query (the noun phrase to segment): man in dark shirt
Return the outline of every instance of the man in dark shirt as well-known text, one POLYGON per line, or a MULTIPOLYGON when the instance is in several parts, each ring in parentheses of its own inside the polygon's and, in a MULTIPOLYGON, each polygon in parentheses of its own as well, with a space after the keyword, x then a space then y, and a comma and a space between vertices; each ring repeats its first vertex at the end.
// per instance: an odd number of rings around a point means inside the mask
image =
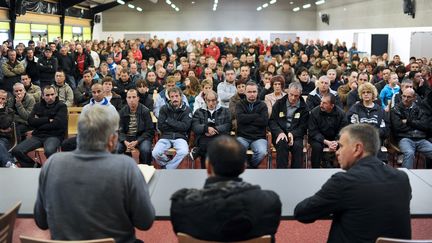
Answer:
POLYGON ((340 133, 339 148, 336 153, 340 166, 347 172, 338 172, 331 177, 315 195, 304 200, 297 205, 294 211, 294 217, 302 223, 311 223, 318 219, 332 217, 333 221, 327 242, 374 242, 379 237, 385 237, 411 239, 410 209, 411 189, 408 177, 405 172, 395 169, 379 160, 376 156, 380 148, 380 139, 377 129, 367 124, 353 124, 343 128, 340 133))
POLYGON ((181 189, 172 195, 171 214, 171 221, 175 232, 183 232, 201 240, 230 242, 246 240, 264 235, 275 235, 279 224, 281 211, 281 203, 278 195, 274 191, 263 190, 258 186, 244 182, 239 176, 245 170, 246 150, 238 141, 231 137, 223 135, 210 142, 207 152, 206 166, 208 176, 203 189, 181 189))

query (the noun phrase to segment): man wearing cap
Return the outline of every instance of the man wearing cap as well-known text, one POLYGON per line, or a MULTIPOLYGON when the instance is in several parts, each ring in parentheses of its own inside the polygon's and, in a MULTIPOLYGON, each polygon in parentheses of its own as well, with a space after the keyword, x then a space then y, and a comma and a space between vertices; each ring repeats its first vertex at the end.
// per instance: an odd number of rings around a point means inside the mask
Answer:
POLYGON ((40 81, 40 87, 44 87, 47 85, 52 85, 54 82, 55 73, 58 67, 58 63, 57 59, 52 56, 53 55, 51 49, 45 49, 43 57, 38 60, 39 75, 40 81))
POLYGON ((208 177, 203 189, 181 189, 172 195, 171 214, 171 220, 174 231, 188 234, 200 240, 215 241, 242 241, 265 235, 275 235, 279 224, 281 212, 281 202, 278 195, 274 191, 263 190, 258 186, 243 181, 239 176, 245 170, 246 150, 240 143, 233 138, 225 135, 214 139, 208 146, 206 164, 208 177))

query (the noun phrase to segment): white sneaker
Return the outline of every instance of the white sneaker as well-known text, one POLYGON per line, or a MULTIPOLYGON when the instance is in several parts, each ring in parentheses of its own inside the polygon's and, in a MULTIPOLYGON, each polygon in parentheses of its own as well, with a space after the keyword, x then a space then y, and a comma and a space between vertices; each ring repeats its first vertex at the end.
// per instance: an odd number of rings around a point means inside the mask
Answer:
POLYGON ((403 154, 399 154, 401 155, 398 155, 397 160, 397 164, 402 164, 403 162, 403 154))
POLYGON ((7 168, 17 168, 17 166, 13 163, 10 161, 8 161, 5 166, 7 168))

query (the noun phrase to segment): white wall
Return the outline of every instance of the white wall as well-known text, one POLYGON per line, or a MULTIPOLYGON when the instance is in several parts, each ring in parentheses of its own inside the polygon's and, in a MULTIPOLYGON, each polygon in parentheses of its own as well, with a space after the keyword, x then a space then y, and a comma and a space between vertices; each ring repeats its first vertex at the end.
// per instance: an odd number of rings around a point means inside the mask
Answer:
POLYGON ((358 50, 367 52, 370 56, 371 50, 371 34, 389 34, 389 39, 388 52, 391 57, 396 54, 400 55, 402 61, 406 63, 409 61, 410 54, 411 38, 411 33, 421 31, 432 31, 432 27, 413 27, 409 28, 393 28, 371 29, 357 29, 341 30, 321 31, 317 31, 320 39, 327 40, 334 42, 337 37, 341 41, 346 41, 349 48, 354 40, 354 33, 359 33, 358 43, 358 50))

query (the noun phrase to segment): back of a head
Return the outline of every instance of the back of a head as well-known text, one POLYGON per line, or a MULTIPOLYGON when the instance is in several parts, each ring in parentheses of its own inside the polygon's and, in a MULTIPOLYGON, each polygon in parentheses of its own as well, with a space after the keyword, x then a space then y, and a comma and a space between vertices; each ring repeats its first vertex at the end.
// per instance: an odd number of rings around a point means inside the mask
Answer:
POLYGON ((230 177, 236 177, 244 171, 246 158, 246 151, 244 147, 235 139, 229 136, 221 136, 216 138, 209 144, 207 152, 207 159, 213 168, 215 174, 219 176, 230 177))
POLYGON ((364 124, 351 124, 345 127, 340 131, 340 135, 347 133, 350 140, 353 141, 357 141, 363 144, 364 151, 369 155, 376 156, 380 148, 380 139, 378 129, 371 125, 363 123, 364 124))
POLYGON ((77 146, 80 150, 95 151, 104 151, 106 148, 109 136, 116 133, 118 129, 119 125, 119 114, 113 111, 106 106, 98 105, 94 105, 89 107, 86 111, 80 114, 78 122, 77 146))

